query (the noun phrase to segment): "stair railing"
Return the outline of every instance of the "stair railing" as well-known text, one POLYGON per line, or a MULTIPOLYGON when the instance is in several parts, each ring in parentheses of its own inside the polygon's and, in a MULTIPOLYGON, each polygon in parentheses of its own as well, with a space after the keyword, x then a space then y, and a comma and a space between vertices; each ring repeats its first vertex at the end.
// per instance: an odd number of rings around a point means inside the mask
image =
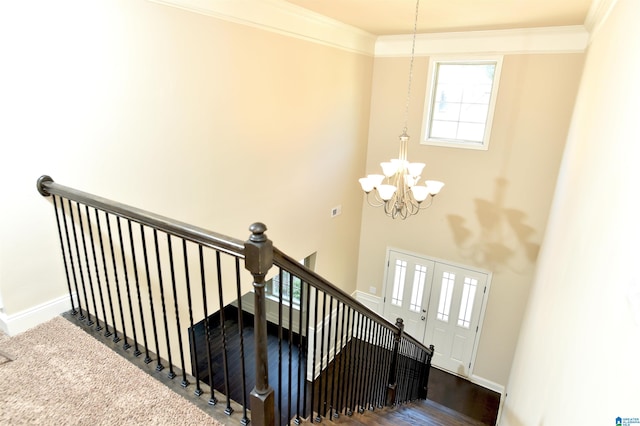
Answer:
POLYGON ((403 332, 402 320, 391 323, 315 273, 274 247, 265 234, 266 228, 261 222, 250 226, 251 237, 245 242, 55 183, 49 176, 42 176, 37 183, 39 193, 52 198, 73 316, 86 328, 103 335, 137 358, 144 354, 144 363, 159 373, 167 368, 166 380, 181 377, 180 386, 198 396, 209 395, 208 405, 215 405, 224 398, 226 415, 241 411, 240 423, 261 425, 300 423, 306 420, 315 421, 425 398, 433 351, 403 332), (267 322, 267 298, 267 274, 274 265, 278 278, 277 285, 277 321, 267 322), (253 340, 244 335, 242 296, 248 289, 253 291, 253 340), (237 330, 231 330, 225 317, 225 308, 233 299, 237 305, 237 330), (277 367, 270 358, 268 339, 273 332, 277 334, 277 367), (245 362, 245 353, 255 353, 253 362, 245 362), (294 281, 299 296, 295 302, 292 296, 294 281), (214 329, 211 319, 214 315, 219 327, 214 329), (247 271, 243 272, 239 262, 243 259, 247 271))

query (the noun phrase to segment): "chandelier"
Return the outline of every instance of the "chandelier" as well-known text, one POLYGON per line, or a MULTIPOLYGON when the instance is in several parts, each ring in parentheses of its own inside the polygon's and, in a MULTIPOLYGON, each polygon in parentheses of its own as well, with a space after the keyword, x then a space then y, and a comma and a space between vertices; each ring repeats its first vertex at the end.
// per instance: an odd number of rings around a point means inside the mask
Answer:
POLYGON ((387 215, 394 219, 399 217, 405 219, 430 206, 434 198, 444 186, 443 182, 432 180, 426 180, 424 185, 419 184, 425 163, 412 163, 407 160, 408 143, 409 139, 407 132, 408 113, 411 89, 419 5, 419 0, 417 0, 416 4, 411 55, 405 113, 404 127, 402 133, 399 137, 400 141, 399 157, 386 162, 381 162, 382 174, 371 174, 359 180, 362 189, 365 193, 368 204, 374 207, 384 206, 384 210, 387 215))

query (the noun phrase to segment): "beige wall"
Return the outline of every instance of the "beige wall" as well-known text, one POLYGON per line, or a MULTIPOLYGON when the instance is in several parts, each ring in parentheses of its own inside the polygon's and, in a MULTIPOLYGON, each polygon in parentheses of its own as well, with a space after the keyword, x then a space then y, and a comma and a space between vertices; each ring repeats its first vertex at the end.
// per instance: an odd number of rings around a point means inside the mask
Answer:
MULTIPOLYGON (((382 211, 365 205, 363 212, 358 275, 358 289, 365 292, 375 286, 378 297, 382 294, 386 248, 392 247, 487 270, 493 273, 487 310, 473 374, 500 385, 506 384, 531 283, 539 246, 542 239, 583 62, 583 54, 560 54, 538 55, 505 55, 489 151, 481 151, 419 145, 428 61, 426 57, 416 58, 408 130, 410 135, 409 160, 427 163, 423 177, 445 181, 446 185, 431 208, 405 221, 388 219, 382 211)), ((379 163, 398 156, 398 134, 402 131, 408 69, 408 58, 375 58, 369 144, 367 156, 367 173, 377 172, 379 163)))
POLYGON ((267 223, 268 234, 278 247, 299 259, 317 250, 317 271, 346 290, 354 291, 362 199, 355 183, 365 162, 373 58, 140 0, 99 1, 63 0, 2 3, 0 14, 3 65, 0 72, 2 165, 0 175, 5 188, 0 219, 0 290, 8 316, 64 295, 66 288, 51 202, 38 194, 34 185, 40 174, 49 174, 58 182, 243 239, 249 236, 248 227, 254 220, 267 223), (342 204, 342 216, 330 219, 331 207, 342 204))
POLYGON ((507 390, 507 397, 501 424, 511 426, 581 424, 598 425, 615 424, 616 417, 640 417, 640 370, 637 363, 640 350, 640 284, 635 270, 638 254, 640 205, 636 199, 637 185, 640 180, 638 136, 640 132, 640 86, 636 83, 640 70, 640 30, 636 19, 640 14, 640 2, 633 0, 619 0, 605 23, 595 35, 589 48, 545 239, 507 390))

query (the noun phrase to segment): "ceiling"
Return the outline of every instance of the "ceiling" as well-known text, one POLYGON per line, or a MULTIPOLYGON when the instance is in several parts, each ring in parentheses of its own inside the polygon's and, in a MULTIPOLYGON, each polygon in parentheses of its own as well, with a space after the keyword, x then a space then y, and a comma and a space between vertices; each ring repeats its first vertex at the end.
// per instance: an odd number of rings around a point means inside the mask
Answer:
MULTIPOLYGON (((491 30, 577 25, 584 25, 592 0, 421 0, 419 7, 418 33, 426 33, 491 30)), ((416 6, 416 0, 285 0, 288 2, 376 35, 409 34, 413 32, 416 6)))

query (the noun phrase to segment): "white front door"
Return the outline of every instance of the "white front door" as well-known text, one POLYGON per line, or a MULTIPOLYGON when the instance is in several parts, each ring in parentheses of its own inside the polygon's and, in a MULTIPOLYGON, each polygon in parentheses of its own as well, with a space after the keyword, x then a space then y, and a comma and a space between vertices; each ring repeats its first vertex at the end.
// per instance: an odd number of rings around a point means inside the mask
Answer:
POLYGON ((433 344, 436 350, 432 361, 433 365, 465 377, 469 376, 472 357, 479 329, 480 318, 488 280, 487 273, 424 258, 389 249, 386 276, 384 306, 383 316, 394 323, 397 318, 402 318, 405 325, 405 332, 427 346, 433 344))
POLYGON ((422 342, 427 324, 426 319, 432 280, 435 265, 433 261, 390 250, 388 259, 384 312, 384 316, 390 321, 395 322, 397 318, 402 318, 404 322, 404 332, 422 342))
POLYGON ((479 329, 479 322, 483 299, 486 290, 487 274, 438 262, 435 267, 434 282, 428 312, 428 320, 424 343, 435 345, 435 352, 432 360, 433 364, 464 377, 468 377, 475 342, 479 329))

